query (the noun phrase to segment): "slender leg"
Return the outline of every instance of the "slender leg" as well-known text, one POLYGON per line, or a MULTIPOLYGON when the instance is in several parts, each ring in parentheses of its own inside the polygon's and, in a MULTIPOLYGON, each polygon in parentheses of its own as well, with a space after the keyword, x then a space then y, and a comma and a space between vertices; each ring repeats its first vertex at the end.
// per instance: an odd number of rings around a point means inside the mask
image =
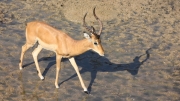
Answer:
POLYGON ((42 49, 42 48, 39 44, 38 46, 32 53, 36 67, 38 72, 38 76, 39 76, 42 81, 44 78, 41 73, 38 62, 37 57, 39 53, 42 49))
POLYGON ((61 62, 62 56, 61 56, 57 54, 56 55, 56 75, 55 84, 56 88, 59 88, 58 83, 59 72, 61 68, 60 63, 61 65, 61 62))
POLYGON ((27 44, 27 43, 23 45, 22 48, 21 55, 19 63, 19 69, 22 70, 22 64, 24 55, 27 50, 31 47, 33 46, 31 44, 27 44))
POLYGON ((79 70, 74 58, 72 57, 73 58, 69 58, 69 60, 74 68, 77 74, 80 81, 81 85, 84 90, 85 93, 88 93, 87 89, 80 74, 79 71, 79 70))

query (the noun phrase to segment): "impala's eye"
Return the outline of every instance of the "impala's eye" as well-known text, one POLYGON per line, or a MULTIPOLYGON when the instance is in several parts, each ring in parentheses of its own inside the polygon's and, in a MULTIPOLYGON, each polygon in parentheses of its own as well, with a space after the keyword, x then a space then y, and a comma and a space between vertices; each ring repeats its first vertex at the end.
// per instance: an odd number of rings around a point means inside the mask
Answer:
POLYGON ((94 45, 98 45, 98 43, 96 42, 94 42, 94 45))

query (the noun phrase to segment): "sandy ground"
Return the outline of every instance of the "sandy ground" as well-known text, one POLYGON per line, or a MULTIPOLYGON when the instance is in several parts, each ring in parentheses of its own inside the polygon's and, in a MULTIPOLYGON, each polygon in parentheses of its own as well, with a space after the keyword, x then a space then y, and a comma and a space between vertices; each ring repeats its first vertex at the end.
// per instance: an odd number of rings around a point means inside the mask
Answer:
POLYGON ((3 101, 180 101, 180 45, 180 0, 137 0, 132 2, 132 0, 99 0, 95 1, 85 0, 1 0, 0 3, 0 100, 3 101), (89 26, 93 25, 97 30, 99 27, 97 22, 92 15, 92 10, 96 5, 96 8, 98 17, 103 21, 103 32, 101 38, 103 46, 105 50, 105 57, 100 57, 95 53, 90 51, 76 57, 76 60, 85 83, 91 94, 84 94, 77 76, 74 70, 67 59, 62 60, 62 69, 60 73, 59 80, 60 89, 56 89, 54 85, 55 75, 55 53, 45 50, 43 50, 39 55, 39 63, 42 72, 45 77, 45 81, 41 81, 37 75, 35 65, 31 53, 34 48, 29 49, 25 55, 24 63, 24 67, 22 71, 20 71, 18 66, 21 49, 21 47, 25 42, 25 26, 27 22, 38 20, 43 21, 67 33, 75 39, 83 39, 83 31, 86 31, 82 26, 82 18, 87 11, 88 15, 86 20, 89 26))

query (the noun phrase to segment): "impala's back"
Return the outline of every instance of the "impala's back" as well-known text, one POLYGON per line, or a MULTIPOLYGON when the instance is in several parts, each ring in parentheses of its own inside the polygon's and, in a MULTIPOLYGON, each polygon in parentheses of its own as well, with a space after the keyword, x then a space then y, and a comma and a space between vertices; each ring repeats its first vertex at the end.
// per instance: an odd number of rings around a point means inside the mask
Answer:
POLYGON ((63 32, 52 27, 42 22, 40 22, 34 21, 36 22, 32 22, 28 23, 26 30, 26 39, 27 43, 34 43, 38 42, 42 47, 48 50, 55 51, 57 50, 58 46, 61 46, 65 51, 66 47, 65 49, 66 41, 67 37, 70 41, 71 39, 68 35, 63 32))

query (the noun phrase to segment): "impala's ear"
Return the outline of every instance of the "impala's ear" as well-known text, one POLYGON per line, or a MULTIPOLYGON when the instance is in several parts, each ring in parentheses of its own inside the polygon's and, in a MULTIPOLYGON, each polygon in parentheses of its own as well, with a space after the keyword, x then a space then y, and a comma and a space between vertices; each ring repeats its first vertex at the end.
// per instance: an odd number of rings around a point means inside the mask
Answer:
POLYGON ((91 30, 94 34, 96 32, 94 27, 92 26, 91 25, 91 30))
POLYGON ((84 37, 87 39, 91 39, 90 35, 86 33, 84 33, 84 37))

